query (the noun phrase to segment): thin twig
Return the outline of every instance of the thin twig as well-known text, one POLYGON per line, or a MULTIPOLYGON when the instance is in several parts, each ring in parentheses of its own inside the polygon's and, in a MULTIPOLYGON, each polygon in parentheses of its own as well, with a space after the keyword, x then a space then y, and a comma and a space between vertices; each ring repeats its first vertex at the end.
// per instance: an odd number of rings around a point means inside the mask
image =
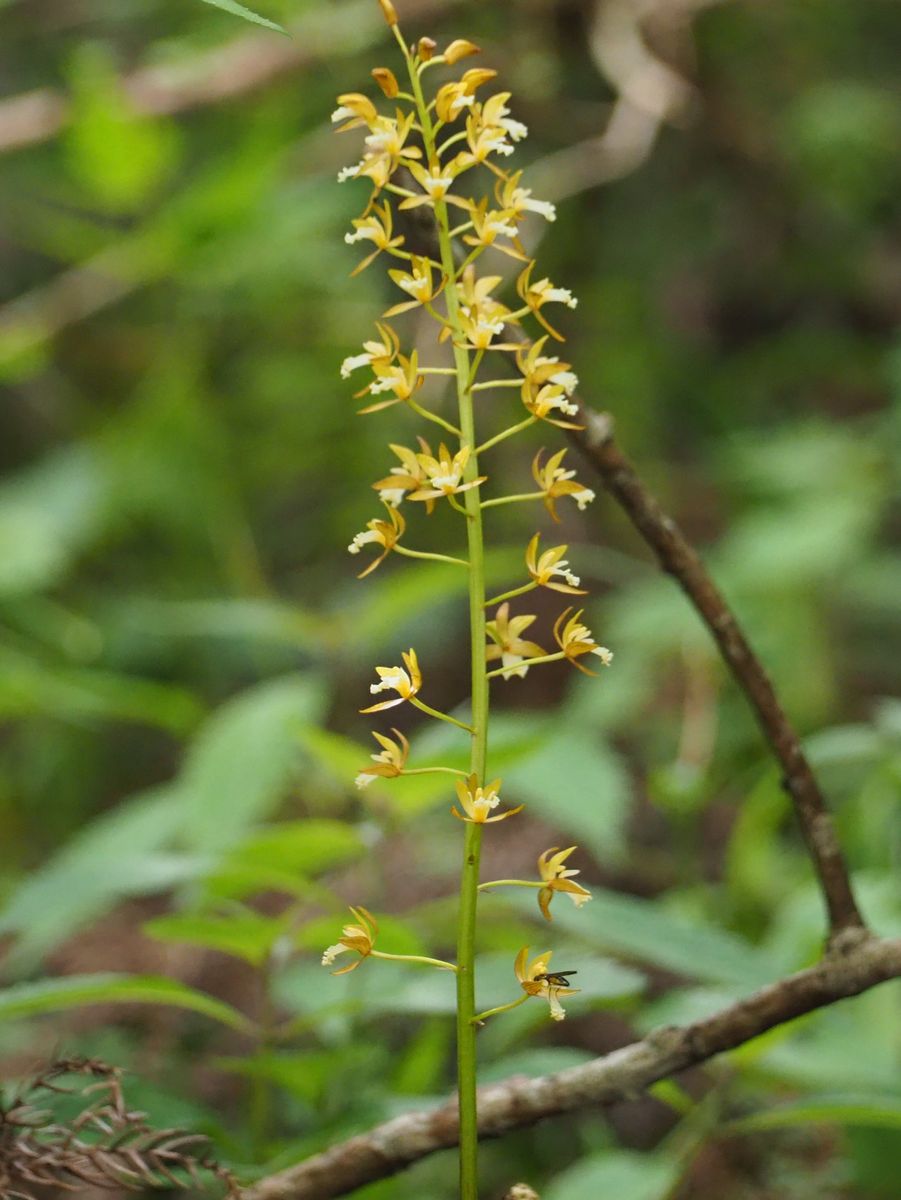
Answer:
MULTIPOLYGON (((686 1026, 661 1028, 642 1040, 589 1063, 535 1079, 517 1077, 479 1091, 479 1133, 482 1138, 495 1137, 552 1116, 632 1098, 653 1083, 740 1046, 775 1027, 901 976, 901 940, 879 940, 861 930, 854 944, 828 954, 819 964, 770 985, 709 1017, 686 1026)), ((456 1145, 458 1123, 455 1103, 450 1102, 435 1111, 409 1113, 371 1129, 301 1163, 258 1182, 245 1194, 245 1200, 330 1200, 402 1170, 432 1153, 456 1145)))
POLYGON ((584 427, 569 434, 596 470, 607 489, 655 554, 662 568, 677 581, 709 629, 733 675, 754 710, 769 747, 783 770, 783 784, 793 803, 802 834, 817 875, 828 913, 830 942, 848 930, 862 930, 864 922, 856 902, 848 870, 828 807, 795 731, 782 708, 771 681, 737 619, 702 562, 673 519, 664 512, 615 441, 613 420, 609 414, 601 414, 582 405, 577 419, 584 427))

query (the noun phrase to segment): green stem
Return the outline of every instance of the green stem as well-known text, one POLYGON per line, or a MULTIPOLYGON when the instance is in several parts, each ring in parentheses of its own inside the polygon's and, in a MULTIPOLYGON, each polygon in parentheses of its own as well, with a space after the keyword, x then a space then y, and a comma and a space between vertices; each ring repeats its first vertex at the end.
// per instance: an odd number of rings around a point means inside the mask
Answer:
POLYGON ((490 888, 502 886, 515 886, 531 888, 542 888, 548 886, 542 881, 529 881, 510 879, 502 879, 487 882, 479 885, 479 890, 486 890, 490 888))
POLYGON ((392 550, 404 556, 411 558, 449 563, 460 565, 468 568, 469 564, 466 560, 431 552, 417 551, 403 546, 396 542, 392 550))
POLYGON ((518 1007, 529 999, 528 993, 517 999, 517 1000, 502 1006, 490 1009, 478 1014, 472 1018, 474 1025, 484 1022, 487 1018, 509 1011, 518 1007))
MULTIPOLYGON (((480 858, 483 825, 466 823, 461 879, 457 953, 457 1041, 460 1167, 460 1200, 478 1200, 477 1068, 474 1018, 475 1012, 474 958, 480 858)), ((464 492, 469 552, 469 593, 473 720, 470 767, 481 784, 485 779, 489 695, 485 655, 485 570, 481 510, 477 488, 464 492)), ((464 473, 466 483, 479 476, 472 392, 474 377, 468 352, 455 337, 453 346, 461 436, 460 445, 471 450, 464 473)), ((460 332, 460 301, 447 206, 442 199, 434 204, 442 264, 446 279, 444 293, 449 325, 460 332)), ((407 52, 406 57, 423 133, 427 160, 435 157, 435 131, 419 78, 407 52)))
POLYGON ((460 436, 460 430, 440 416, 421 406, 411 398, 408 398, 406 402, 409 407, 420 416, 440 426, 448 432, 458 437, 460 436))
POLYGON ((385 960, 414 963, 432 966, 456 972, 456 965, 445 961, 423 956, 397 954, 375 950, 371 950, 367 956, 385 960))
POLYGON ((546 493, 542 492, 532 492, 534 493, 519 494, 492 499, 482 502, 481 508, 495 507, 511 503, 522 502, 537 499, 544 499, 546 493))
POLYGON ((461 722, 449 715, 441 712, 424 703, 415 696, 410 696, 410 703, 427 714, 435 718, 452 724, 471 734, 475 732, 472 726, 466 724, 461 722))
POLYGON ((522 378, 517 379, 489 380, 474 384, 472 391, 478 391, 499 388, 520 388, 524 382, 522 378))
POLYGON ((507 667, 502 667, 489 672, 486 677, 489 679, 506 675, 511 672, 520 669, 524 666, 530 667, 552 662, 561 661, 567 657, 563 652, 552 654, 539 657, 524 659, 522 663, 511 665, 507 667))
POLYGON ((468 772, 454 768, 439 766, 408 769, 403 769, 402 774, 404 777, 409 776, 442 773, 451 774, 465 778, 468 777, 468 772))
POLYGON ((536 416, 532 415, 522 421, 506 429, 481 445, 477 450, 480 455, 510 437, 530 427, 539 420, 536 416))
POLYGON ((524 594, 536 589, 539 586, 532 580, 531 582, 518 588, 509 591, 485 601, 485 607, 489 607, 524 594))
POLYGON ((477 260, 486 249, 485 245, 479 245, 473 249, 456 270, 455 278, 460 279, 467 267, 477 260))

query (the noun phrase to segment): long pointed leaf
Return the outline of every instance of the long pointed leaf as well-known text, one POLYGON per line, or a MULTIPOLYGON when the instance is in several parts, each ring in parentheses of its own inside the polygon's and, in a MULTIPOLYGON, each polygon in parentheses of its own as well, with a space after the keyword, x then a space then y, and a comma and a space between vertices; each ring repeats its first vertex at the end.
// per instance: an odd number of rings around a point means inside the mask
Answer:
POLYGON ((204 0, 202 1, 231 14, 242 18, 250 22, 287 35, 287 31, 280 25, 257 14, 234 0, 204 0))

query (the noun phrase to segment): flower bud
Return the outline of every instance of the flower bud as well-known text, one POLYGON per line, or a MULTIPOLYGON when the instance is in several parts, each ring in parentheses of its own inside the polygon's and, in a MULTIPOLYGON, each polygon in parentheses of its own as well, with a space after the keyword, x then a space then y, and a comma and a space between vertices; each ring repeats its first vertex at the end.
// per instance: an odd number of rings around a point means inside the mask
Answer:
POLYGON ((378 0, 381 9, 384 17, 389 26, 393 27, 398 25, 398 15, 391 0, 378 0))
POLYGON ((480 48, 473 43, 463 39, 455 39, 446 49, 443 56, 448 64, 452 65, 465 58, 477 54, 481 52, 480 48))
POLYGON ((466 87, 466 91, 470 94, 474 94, 477 88, 497 77, 497 71, 489 68, 470 68, 463 75, 461 81, 466 87))
POLYGON ((398 94, 400 89, 398 82, 393 72, 388 68, 380 67, 372 70, 372 76, 386 97, 393 100, 398 94))
POLYGON ((422 62, 426 62, 432 59, 437 48, 437 44, 431 37, 422 37, 419 42, 417 48, 418 56, 422 62))

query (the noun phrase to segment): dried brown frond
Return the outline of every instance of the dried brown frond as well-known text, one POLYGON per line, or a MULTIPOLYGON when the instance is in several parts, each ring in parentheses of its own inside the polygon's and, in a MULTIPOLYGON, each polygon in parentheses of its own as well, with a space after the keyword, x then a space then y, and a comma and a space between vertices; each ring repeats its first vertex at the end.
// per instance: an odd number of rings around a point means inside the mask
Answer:
POLYGON ((237 1200, 241 1190, 231 1173, 212 1158, 207 1137, 175 1129, 154 1129, 148 1124, 146 1114, 127 1108, 119 1070, 95 1059, 60 1057, 31 1077, 7 1104, 0 1104, 0 1200, 36 1200, 36 1188, 52 1187, 74 1192, 82 1185, 110 1189, 144 1190, 149 1187, 200 1186, 204 1174, 223 1183, 228 1200, 237 1200), (74 1116, 59 1120, 48 1105, 59 1095, 76 1097, 80 1108, 74 1116), (74 1087, 72 1077, 82 1077, 74 1087))

